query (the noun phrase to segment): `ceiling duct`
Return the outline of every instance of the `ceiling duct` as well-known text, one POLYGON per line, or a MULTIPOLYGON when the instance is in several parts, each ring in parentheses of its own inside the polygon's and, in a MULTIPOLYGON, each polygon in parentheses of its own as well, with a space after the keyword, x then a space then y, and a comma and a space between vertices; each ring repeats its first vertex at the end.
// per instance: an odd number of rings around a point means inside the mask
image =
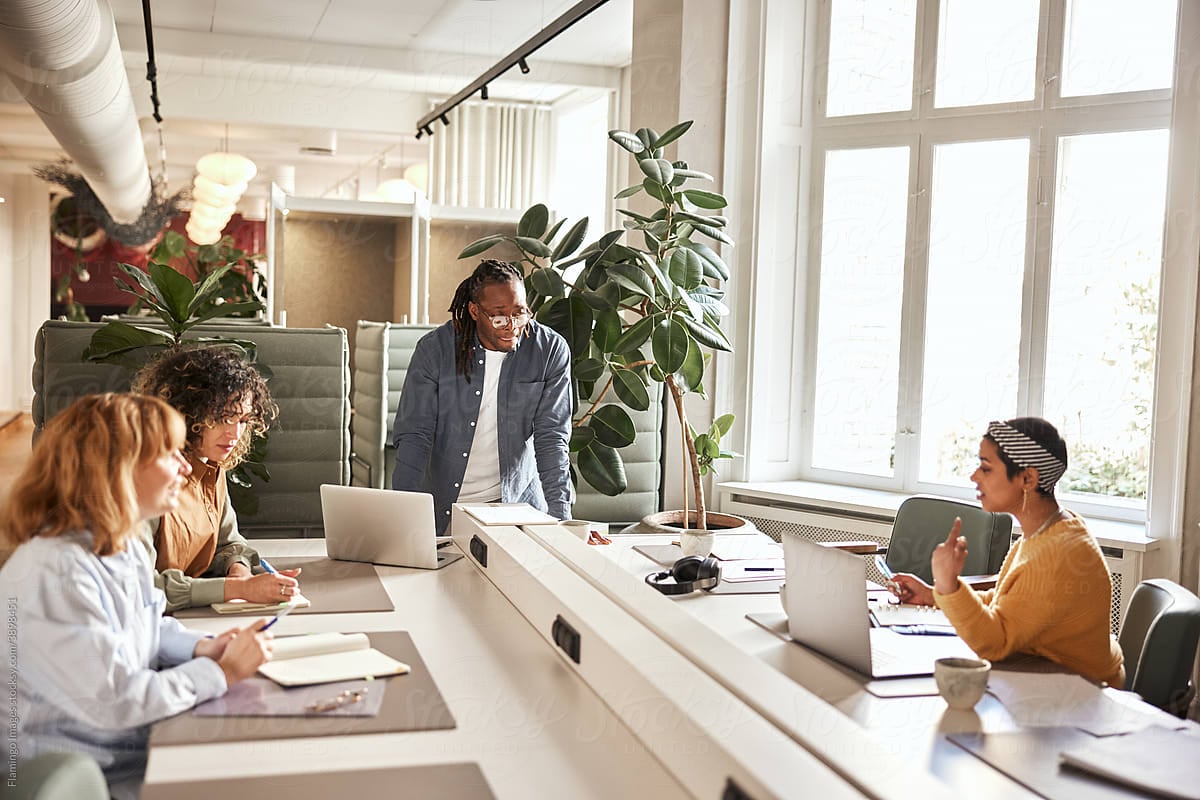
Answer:
POLYGON ((116 222, 134 223, 151 196, 152 188, 140 130, 111 12, 107 0, 5 0, 0 3, 0 66, 59 143, 116 222))
POLYGON ((332 156, 336 154, 337 142, 337 132, 333 130, 308 130, 300 142, 300 152, 308 155, 332 156))

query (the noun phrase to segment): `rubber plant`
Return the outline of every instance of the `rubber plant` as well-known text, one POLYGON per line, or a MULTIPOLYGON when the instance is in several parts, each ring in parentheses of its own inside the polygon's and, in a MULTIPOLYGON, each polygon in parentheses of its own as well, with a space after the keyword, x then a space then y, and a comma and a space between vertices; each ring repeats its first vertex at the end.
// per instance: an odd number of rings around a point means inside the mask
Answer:
POLYGON ((628 487, 619 450, 633 443, 636 429, 626 409, 641 410, 649 408, 651 385, 663 385, 680 422, 686 469, 684 523, 687 528, 687 484, 695 499, 697 528, 707 528, 702 476, 714 470, 714 461, 737 455, 721 448, 721 440, 731 427, 734 416, 724 413, 698 434, 686 416, 683 399, 689 391, 704 396, 703 379, 713 351, 732 351, 719 322, 728 313, 720 283, 729 279, 728 265, 705 240, 732 247, 726 218, 717 213, 728 204, 721 194, 694 186, 714 179, 683 162, 664 159, 664 148, 684 136, 693 123, 687 120, 660 134, 648 128, 609 131, 609 138, 634 161, 643 179, 616 194, 618 200, 646 193, 656 208, 648 215, 621 208, 625 227, 606 233, 586 246, 587 219, 578 221, 561 234, 566 219, 551 226, 548 207, 536 204, 524 212, 515 235, 492 235, 473 242, 460 253, 460 259, 478 255, 505 241, 519 249, 529 302, 537 320, 562 333, 570 348, 577 409, 570 444, 581 478, 602 493, 616 496, 628 487))

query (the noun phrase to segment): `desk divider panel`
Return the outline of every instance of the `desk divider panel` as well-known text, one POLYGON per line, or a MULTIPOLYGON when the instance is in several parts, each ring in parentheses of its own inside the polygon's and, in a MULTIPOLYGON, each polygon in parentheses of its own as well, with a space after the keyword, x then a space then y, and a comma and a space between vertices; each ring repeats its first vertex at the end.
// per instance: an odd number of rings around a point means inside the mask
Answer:
MULTIPOLYGON (((701 668, 579 576, 549 547, 516 527, 479 525, 456 505, 452 522, 453 539, 464 552, 479 552, 486 545, 487 567, 470 556, 466 559, 485 575, 503 594, 640 741, 689 792, 698 797, 749 797, 761 800, 794 796, 801 791, 812 797, 863 797, 861 787, 830 767, 717 682, 701 668), (563 651, 576 650, 578 661, 563 651)), ((925 797, 948 797, 944 789, 926 777, 893 763, 883 754, 864 768, 881 771, 881 796, 909 797, 915 788, 925 797)), ((858 752, 868 749, 860 734, 851 745, 858 752)), ((546 526, 586 548, 584 544, 563 529, 546 526)))

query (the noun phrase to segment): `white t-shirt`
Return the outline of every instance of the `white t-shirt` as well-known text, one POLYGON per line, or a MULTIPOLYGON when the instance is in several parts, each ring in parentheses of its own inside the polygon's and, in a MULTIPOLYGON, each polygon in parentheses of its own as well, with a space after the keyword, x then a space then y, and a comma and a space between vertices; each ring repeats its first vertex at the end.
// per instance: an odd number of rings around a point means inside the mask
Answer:
POLYGON ((485 357, 481 359, 477 350, 475 355, 478 366, 486 361, 479 414, 476 422, 472 423, 475 431, 464 477, 457 502, 488 502, 500 499, 501 495, 500 471, 498 453, 497 405, 498 386, 501 372, 507 352, 481 349, 485 357))

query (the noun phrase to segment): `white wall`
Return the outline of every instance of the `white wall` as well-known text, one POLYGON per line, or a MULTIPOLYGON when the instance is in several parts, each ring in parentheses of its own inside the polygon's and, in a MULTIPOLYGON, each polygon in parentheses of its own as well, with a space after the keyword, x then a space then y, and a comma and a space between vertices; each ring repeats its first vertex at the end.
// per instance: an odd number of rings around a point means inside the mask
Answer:
POLYGON ((50 256, 49 193, 45 184, 31 175, 0 176, 0 192, 7 200, 0 208, 0 351, 6 355, 0 362, 0 408, 29 411, 32 403, 32 385, 31 378, 36 330, 50 314, 50 256))

